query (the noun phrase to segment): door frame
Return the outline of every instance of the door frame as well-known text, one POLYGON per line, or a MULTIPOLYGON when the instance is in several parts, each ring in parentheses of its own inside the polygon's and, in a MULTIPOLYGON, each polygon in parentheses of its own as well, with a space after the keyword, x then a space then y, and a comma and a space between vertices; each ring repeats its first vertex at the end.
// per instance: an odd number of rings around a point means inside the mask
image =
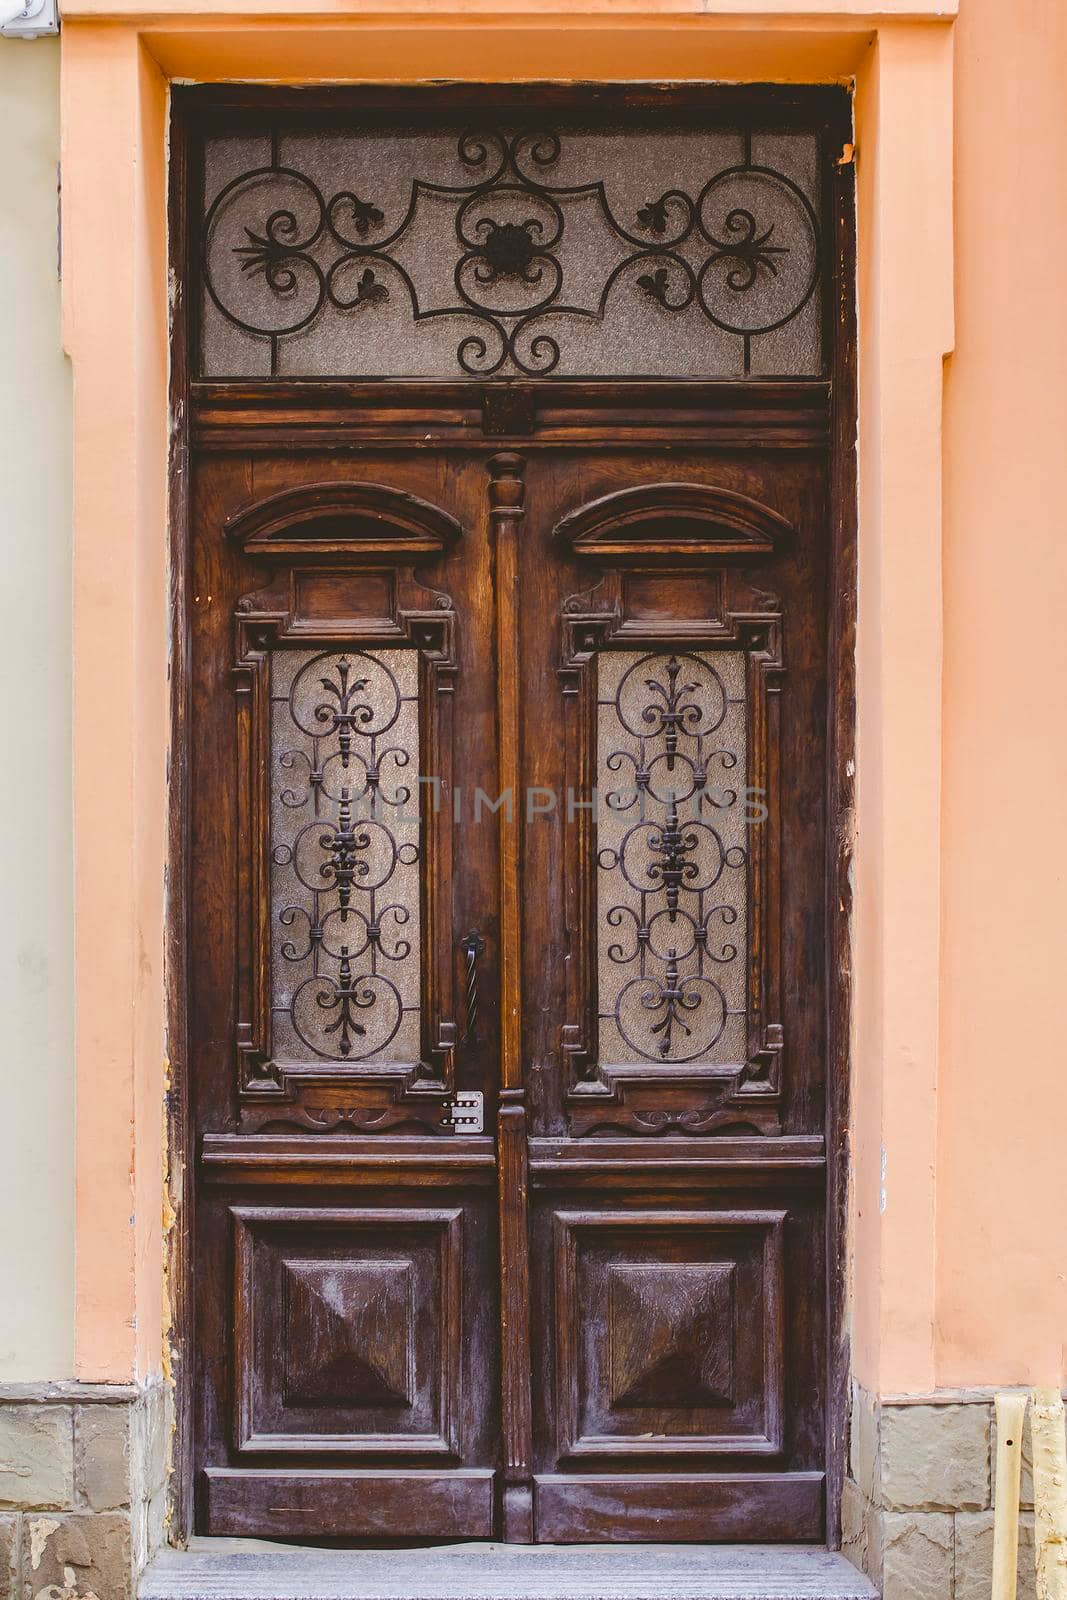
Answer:
MULTIPOLYGON (((76 873, 78 940, 78 1376, 115 1381, 158 1372, 168 1343, 181 1355, 181 1310, 168 1317, 158 1261, 167 1235, 172 1289, 180 1299, 183 1221, 171 1226, 162 1201, 181 1199, 181 1144, 164 1149, 157 1105, 167 1092, 173 1140, 182 1127, 181 972, 181 762, 176 762, 170 832, 137 824, 165 795, 167 733, 181 740, 183 684, 182 594, 173 576, 173 728, 159 714, 168 661, 164 481, 168 447, 165 240, 167 82, 171 79, 310 79, 335 52, 338 31, 369 44, 361 59, 386 71, 404 31, 408 80, 520 58, 565 76, 584 39, 573 25, 531 42, 521 25, 447 31, 413 15, 373 30, 346 11, 295 36, 266 8, 244 10, 239 31, 179 0, 164 0, 148 18, 133 0, 101 10, 98 0, 69 0, 64 25, 64 340, 75 367, 75 811, 82 847, 76 873), (161 944, 165 872, 170 883, 166 962, 161 944), (170 1079, 157 1041, 169 1030, 170 1079), (110 764, 102 773, 98 751, 107 732, 110 764), (131 1182, 138 1198, 136 1224, 130 1224, 131 1182), (100 566, 114 578, 102 592, 100 566)), ((904 1129, 922 1154, 936 1139, 937 936, 940 725, 940 433, 930 420, 940 414, 943 355, 952 348, 952 4, 811 4, 798 24, 789 0, 766 0, 759 34, 741 32, 727 0, 698 19, 721 78, 858 80, 861 346, 860 607, 858 717, 866 777, 857 797, 863 837, 855 938, 840 934, 838 1048, 865 1087, 850 1125, 843 1105, 834 1143, 842 1152, 851 1129, 855 1204, 851 1298, 839 1287, 839 1369, 848 1370, 843 1315, 855 1299, 854 1375, 878 1391, 934 1386, 933 1273, 921 1250, 934 1248, 932 1176, 884 1217, 878 1205, 880 1131, 904 1129), (899 648, 908 650, 925 702, 907 716, 879 668, 899 648), (884 819, 903 801, 908 827, 924 841, 905 861, 884 819), (852 949, 858 949, 854 1054, 847 1046, 852 949), (905 1042, 914 1068, 894 1078, 888 1068, 905 1042), (901 1326, 899 1284, 907 1281, 911 1314, 901 1326), (911 268, 918 252, 924 265, 918 297, 911 268)), ((707 74, 693 31, 638 8, 613 22, 600 63, 620 78, 669 61, 661 76, 707 74)), ((172 527, 182 527, 182 428, 170 437, 172 527)), ((842 854, 851 855, 850 758, 844 755, 837 795, 842 854)), ((188 1504, 179 1445, 176 1505, 188 1504)), ((843 1164, 835 1212, 846 1217, 843 1164)), ((172 394, 180 406, 182 375, 174 370, 172 394)))
MULTIPOLYGON (((849 820, 855 805, 856 432, 855 166, 845 158, 828 183, 822 293, 824 329, 831 330, 829 476, 831 528, 824 883, 827 1050, 825 1237, 826 1265, 826 1533, 831 1548, 839 1547, 849 1366, 844 1260, 848 1195, 845 1170, 849 1118, 851 897, 849 820)), ((173 671, 171 749, 183 750, 188 716, 189 600, 185 582, 191 536, 188 499, 192 412, 188 356, 197 323, 199 231, 189 216, 191 146, 199 131, 230 111, 274 105, 337 114, 419 104, 419 114, 444 116, 515 87, 505 84, 454 83, 449 85, 336 87, 297 90, 250 85, 176 88, 170 96, 169 258, 177 281, 171 325, 171 415, 181 420, 172 432, 170 466, 173 671)), ((183 758, 172 765, 170 841, 173 893, 168 923, 170 1060, 175 1087, 168 1114, 170 1147, 184 1178, 172 1241, 170 1275, 179 1347, 191 1351, 195 1325, 189 1281, 194 1255, 190 1238, 195 1214, 195 1133, 191 1118, 186 1036, 185 966, 188 940, 188 772, 183 758)), ((772 103, 775 121, 834 128, 844 153, 852 146, 851 98, 843 117, 843 92, 818 86, 700 85, 677 80, 647 86, 544 82, 529 85, 539 109, 611 109, 624 92, 629 100, 694 110, 704 89, 743 115, 772 103)), ((180 1363, 176 1388, 176 1518, 183 1535, 191 1532, 194 1469, 192 1441, 193 1361, 180 1363)), ((492 380, 470 379, 458 384, 424 383, 424 389, 492 387, 492 380)), ((504 1035, 500 1047, 518 1071, 519 1038, 504 1035)), ((502 956, 507 913, 518 905, 515 886, 503 897, 502 956)), ((503 868, 507 876, 514 830, 507 830, 503 868)), ((522 439, 500 438, 502 452, 522 447, 522 439)))

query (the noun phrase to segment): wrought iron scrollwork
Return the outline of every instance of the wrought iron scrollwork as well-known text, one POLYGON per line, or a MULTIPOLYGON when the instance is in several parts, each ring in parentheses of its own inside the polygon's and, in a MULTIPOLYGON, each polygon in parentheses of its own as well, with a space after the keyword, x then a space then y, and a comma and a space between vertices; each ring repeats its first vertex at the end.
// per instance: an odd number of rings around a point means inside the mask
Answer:
POLYGON ((405 1037, 418 1038, 418 819, 404 810, 413 801, 412 786, 400 774, 417 766, 417 689, 400 683, 399 673, 413 671, 403 652, 349 652, 277 653, 274 659, 272 766, 276 775, 271 855, 275 1030, 291 1030, 286 1052, 294 1059, 356 1061, 386 1056, 395 1040, 403 1058, 405 1037))
POLYGON ((738 652, 605 656, 600 657, 599 732, 600 821, 598 827, 601 1061, 736 1062, 743 1045, 746 855, 744 844, 745 722, 743 658, 738 652))
MULTIPOLYGON (((448 318, 461 326, 454 361, 464 374, 548 376, 560 368, 566 324, 603 322, 622 295, 674 317, 693 309, 723 333, 738 336, 741 371, 749 371, 752 340, 781 328, 808 306, 819 278, 819 225, 812 201, 796 177, 753 158, 752 135, 743 136, 743 159, 713 169, 691 190, 671 183, 621 215, 602 176, 575 183, 560 181, 564 139, 558 131, 464 131, 456 142, 457 184, 412 177, 406 203, 399 209, 357 185, 327 192, 309 172, 280 158, 280 137, 273 135, 271 161, 230 178, 213 197, 203 224, 205 290, 219 314, 245 334, 270 339, 274 371, 279 342, 308 330, 327 309, 373 319, 399 298, 417 326, 448 318), (416 266, 420 253, 450 250, 452 300, 435 304, 416 266), (442 246, 441 215, 447 214, 455 240, 442 246), (593 245, 586 225, 595 213, 599 241, 593 245)), ((663 164, 672 158, 666 143, 655 147, 663 164)))

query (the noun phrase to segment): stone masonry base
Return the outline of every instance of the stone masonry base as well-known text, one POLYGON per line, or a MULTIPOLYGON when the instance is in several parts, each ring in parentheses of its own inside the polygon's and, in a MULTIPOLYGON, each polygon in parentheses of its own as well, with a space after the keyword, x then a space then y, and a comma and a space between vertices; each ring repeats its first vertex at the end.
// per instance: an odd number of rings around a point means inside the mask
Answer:
POLYGON ((97 1600, 131 1600, 139 1573, 164 1538, 170 1393, 161 1382, 147 1387, 68 1384, 0 1387, 0 1598, 14 1600, 65 1600, 93 1596, 97 1600))
MULTIPOLYGON (((842 1509, 843 1552, 874 1581, 886 1600, 988 1600, 991 1583, 995 1425, 992 1393, 967 1391, 925 1397, 876 1401, 858 1385, 853 1392, 847 1476, 842 1509)), ((1018 1600, 1032 1600, 1035 1592, 1032 1476, 1028 1427, 1024 1430, 1018 1577, 1018 1600)))
MULTIPOLYGON (((145 1387, 71 1384, 0 1387, 0 1600, 132 1600, 139 1574, 164 1540, 170 1417, 169 1392, 162 1382, 145 1387)), ((842 1528, 844 1554, 873 1580, 886 1600, 988 1600, 991 1576, 994 1431, 992 1393, 970 1391, 876 1401, 857 1385, 853 1394, 842 1528)), ((1018 1600, 1034 1599, 1033 1494, 1027 1429, 1024 1438, 1018 1600)))

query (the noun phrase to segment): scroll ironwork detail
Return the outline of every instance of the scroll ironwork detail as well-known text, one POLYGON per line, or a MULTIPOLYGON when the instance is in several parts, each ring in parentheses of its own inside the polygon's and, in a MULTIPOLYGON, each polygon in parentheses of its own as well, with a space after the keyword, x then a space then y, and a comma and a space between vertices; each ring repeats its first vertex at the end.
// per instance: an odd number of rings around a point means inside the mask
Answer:
POLYGON ((413 651, 352 651, 274 652, 271 663, 271 951, 275 1045, 290 1061, 416 1061, 419 1053, 419 827, 417 797, 407 775, 418 773, 418 663, 413 651))
POLYGON ((745 658, 741 652, 602 653, 598 660, 598 757, 597 894, 600 1061, 612 1065, 703 1063, 728 1066, 745 1060, 747 918, 745 658))
MULTIPOLYGON (((203 285, 213 310, 248 339, 269 341, 272 374, 286 341, 297 350, 285 371, 337 371, 337 340, 315 341, 314 329, 331 313, 360 318, 358 331, 345 335, 351 371, 382 375, 382 318, 403 307, 413 327, 453 326, 452 370, 476 377, 574 375, 589 367, 589 350, 568 354, 567 343, 579 325, 606 327, 611 319, 651 330, 631 355, 626 332, 613 352, 618 373, 643 371, 657 342, 657 327, 693 312, 686 324, 695 372, 728 376, 752 371, 752 344, 799 318, 814 296, 820 274, 820 232, 816 208, 799 158, 796 172, 758 156, 752 132, 707 139, 706 155, 694 157, 692 135, 681 179, 669 171, 676 154, 670 133, 634 132, 633 163, 647 178, 643 195, 619 172, 583 175, 587 145, 582 131, 488 129, 428 136, 421 149, 435 177, 405 174, 407 190, 383 176, 383 135, 346 134, 343 156, 323 161, 320 144, 272 133, 269 159, 238 171, 212 190, 203 225, 203 285)), ((425 370, 443 373, 447 347, 435 344, 425 370)), ((794 372, 818 370, 815 356, 792 355, 794 372)), ((419 148, 405 141, 400 161, 414 164, 419 148)), ((770 147, 788 153, 789 136, 776 136, 770 147)), ((598 159, 594 140, 587 164, 598 159)))

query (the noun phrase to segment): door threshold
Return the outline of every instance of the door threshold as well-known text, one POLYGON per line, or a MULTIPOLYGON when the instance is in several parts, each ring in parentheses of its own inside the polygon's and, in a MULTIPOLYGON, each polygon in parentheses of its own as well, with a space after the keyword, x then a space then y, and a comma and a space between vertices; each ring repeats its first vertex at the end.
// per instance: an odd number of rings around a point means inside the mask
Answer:
POLYGON ((878 1600, 875 1588, 844 1556, 813 1545, 696 1545, 692 1544, 522 1545, 484 1542, 383 1550, 342 1550, 277 1544, 260 1539, 192 1538, 187 1550, 162 1550, 148 1566, 139 1585, 139 1600, 362 1600, 721 1600, 878 1600))

